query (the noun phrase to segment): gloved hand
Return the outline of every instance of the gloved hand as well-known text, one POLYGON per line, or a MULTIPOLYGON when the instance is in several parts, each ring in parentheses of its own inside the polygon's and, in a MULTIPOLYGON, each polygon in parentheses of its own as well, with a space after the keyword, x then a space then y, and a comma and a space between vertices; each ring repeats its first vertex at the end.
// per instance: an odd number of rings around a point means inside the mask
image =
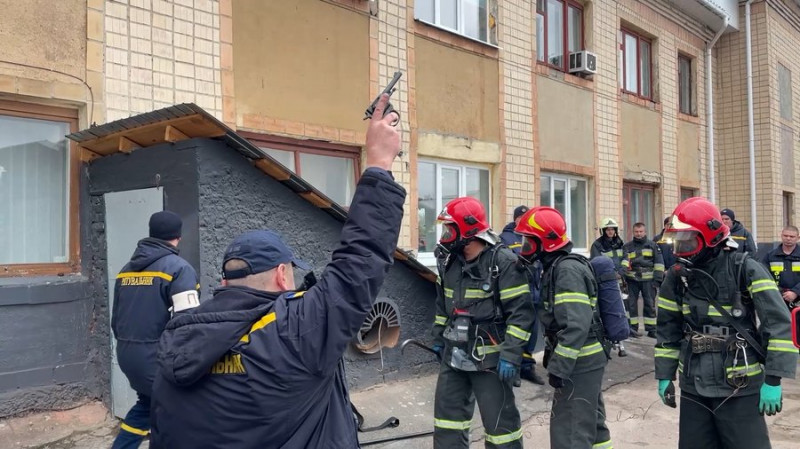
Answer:
POLYGON ((444 346, 440 344, 436 344, 431 347, 431 348, 436 354, 438 358, 439 360, 440 358, 441 361, 444 348, 444 346))
POLYGON ((515 379, 517 373, 518 367, 510 362, 500 359, 497 368, 498 377, 504 382, 509 382, 515 379))
POLYGON ((675 390, 674 383, 670 380, 663 379, 659 379, 658 384, 658 392, 661 399, 664 404, 673 408, 676 408, 677 406, 675 398, 675 390))
POLYGON ((764 383, 761 388, 760 392, 759 409, 759 413, 765 413, 769 416, 775 415, 782 410, 782 390, 780 385, 771 385, 764 383))
POLYGON ((548 376, 548 382, 551 387, 558 389, 564 387, 565 383, 564 379, 562 378, 549 373, 548 376))

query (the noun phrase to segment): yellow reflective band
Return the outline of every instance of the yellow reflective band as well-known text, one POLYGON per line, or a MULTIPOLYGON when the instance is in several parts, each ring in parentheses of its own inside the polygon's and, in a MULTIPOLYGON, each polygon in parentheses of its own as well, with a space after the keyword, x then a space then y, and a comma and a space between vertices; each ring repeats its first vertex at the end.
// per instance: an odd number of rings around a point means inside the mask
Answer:
POLYGON ((583 293, 575 292, 565 292, 555 295, 554 300, 554 305, 566 303, 580 303, 585 304, 591 306, 591 303, 587 294, 583 293))
POLYGON ((201 286, 198 282, 198 284, 196 284, 196 288, 194 289, 199 290, 201 286))
POLYGON ((612 250, 613 251, 603 252, 602 251, 601 255, 612 258, 613 256, 614 251, 612 250))
POLYGON ((554 353, 570 359, 576 359, 580 352, 579 350, 567 347, 560 344, 556 346, 554 353))
POLYGON ((770 262, 770 270, 774 272, 780 272, 784 270, 784 263, 782 262, 770 262))
POLYGON ((249 335, 258 330, 266 326, 275 320, 276 316, 275 312, 270 312, 254 323, 248 333, 241 337, 240 342, 249 343, 250 339, 249 335))
POLYGON ((675 301, 670 300, 660 296, 658 298, 658 308, 670 311, 676 312, 680 312, 678 305, 675 301))
POLYGON ((534 358, 532 354, 525 352, 523 354, 523 358, 529 359, 533 359, 534 358))
POLYGON ((689 315, 691 314, 691 310, 688 304, 682 304, 682 310, 681 310, 684 315, 689 315))
POLYGON ((791 267, 793 272, 797 272, 800 271, 800 262, 792 262, 792 267, 791 267))
POLYGON ((647 257, 652 257, 653 255, 653 251, 650 249, 643 249, 642 252, 642 256, 647 257))
MULTIPOLYGON (((709 307, 708 314, 708 316, 719 317, 723 316, 722 315, 716 308, 712 306, 713 307, 709 307)), ((730 314, 732 311, 732 306, 722 306, 722 308, 730 314)))
POLYGON ((611 440, 609 440, 602 442, 593 444, 592 449, 613 449, 613 445, 611 440))
POLYGON ((637 317, 630 317, 630 321, 629 319, 631 325, 638 325, 639 321, 639 318, 637 317))
POLYGON ((791 340, 771 339, 770 338, 768 346, 768 351, 787 352, 792 352, 796 353, 798 350, 793 344, 791 340))
POLYGON ((504 301, 510 299, 514 298, 526 293, 530 293, 530 288, 528 284, 524 284, 517 286, 508 288, 500 291, 500 299, 504 301))
POLYGON ((499 352, 500 350, 499 346, 495 345, 485 345, 483 346, 478 346, 476 349, 478 355, 485 355, 499 352))
POLYGON ((656 318, 653 318, 645 317, 644 320, 645 325, 655 325, 657 321, 656 322, 656 318))
POLYGON ((465 291, 464 298, 466 299, 483 298, 487 298, 492 296, 492 292, 486 292, 482 290, 478 289, 473 289, 467 288, 465 291))
POLYGON ((531 334, 516 326, 510 325, 507 329, 506 333, 519 339, 527 342, 530 338, 531 334))
POLYGON ((628 259, 631 260, 635 258, 636 256, 636 254, 634 253, 629 253, 628 255, 628 259))
POLYGON ((512 249, 520 248, 522 246, 521 243, 516 243, 509 245, 508 248, 514 250, 512 249))
POLYGON ((442 325, 442 326, 446 325, 447 319, 447 317, 446 316, 442 316, 436 315, 435 318, 435 325, 442 325))
POLYGON ((173 276, 163 272, 147 271, 141 272, 122 272, 118 274, 116 278, 119 279, 129 278, 136 277, 159 277, 171 282, 173 280, 173 276))
POLYGON ((441 285, 442 281, 441 283, 441 278, 438 274, 436 278, 436 283, 440 285, 441 285))
POLYGON ((486 441, 493 444, 497 445, 501 445, 506 444, 513 441, 519 440, 522 436, 522 429, 519 429, 510 433, 499 435, 491 435, 486 432, 486 441))
POLYGON ((741 367, 730 367, 726 368, 727 377, 729 378, 736 375, 740 375, 744 374, 749 377, 757 375, 761 373, 762 369, 760 363, 756 362, 756 363, 741 367))
POLYGON ((615 251, 616 255, 620 257, 623 255, 623 250, 619 249, 615 251))
POLYGON ((678 369, 679 373, 683 373, 683 363, 680 361, 679 360, 678 369))
POLYGON ((435 427, 444 429, 457 430, 469 430, 471 421, 454 421, 434 418, 434 423, 435 427))
POLYGON ((679 360, 680 351, 678 349, 660 348, 655 348, 655 358, 669 358, 679 360))
POLYGON ((148 430, 141 429, 135 428, 126 424, 123 421, 120 425, 121 429, 127 432, 138 435, 142 436, 146 436, 150 434, 150 431, 148 430))
POLYGON ((664 264, 660 263, 656 263, 654 266, 654 270, 657 271, 664 271, 665 267, 664 264))
POLYGON ((583 347, 577 357, 584 357, 596 354, 603 351, 603 347, 599 342, 595 342, 595 343, 587 345, 583 347))
POLYGON ((746 240, 746 237, 742 236, 739 236, 731 235, 732 238, 736 240, 746 240))
POLYGON ((756 280, 752 282, 748 288, 751 293, 756 293, 761 291, 772 290, 778 290, 774 280, 770 279, 762 279, 760 280, 756 280))
POLYGON ((641 273, 641 279, 644 280, 652 280, 653 278, 653 274, 652 272, 649 272, 645 273, 641 273))
POLYGON ((446 298, 453 298, 454 291, 453 290, 453 289, 448 288, 444 288, 444 294, 446 298))

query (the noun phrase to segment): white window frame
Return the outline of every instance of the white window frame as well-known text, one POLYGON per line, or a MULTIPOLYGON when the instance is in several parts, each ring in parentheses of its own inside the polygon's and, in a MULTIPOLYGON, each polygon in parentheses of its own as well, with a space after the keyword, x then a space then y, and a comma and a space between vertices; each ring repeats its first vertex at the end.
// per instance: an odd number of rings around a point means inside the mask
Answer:
MULTIPOLYGON (((441 23, 441 0, 422 0, 434 3, 434 18, 432 22, 418 16, 417 11, 421 8, 415 8, 415 20, 446 31, 451 32, 468 39, 497 48, 498 47, 491 42, 492 32, 487 22, 486 27, 486 41, 467 35, 465 29, 464 9, 462 5, 464 0, 456 0, 457 15, 457 28, 455 29, 441 23)), ((487 0, 487 16, 489 13, 489 9, 491 5, 491 0, 487 0)), ((419 0, 415 0, 415 5, 419 0)))
MULTIPOLYGON (((542 204, 542 206, 554 207, 554 184, 556 180, 565 182, 566 187, 565 196, 565 213, 563 213, 568 231, 568 235, 574 243, 573 236, 569 234, 572 228, 571 205, 571 197, 569 193, 570 183, 571 180, 582 181, 586 184, 585 193, 586 196, 585 201, 588 209, 589 205, 590 183, 589 179, 585 177, 548 172, 540 172, 540 178, 546 176, 550 177, 550 200, 549 205, 542 204)), ((589 226, 588 222, 590 214, 587 209, 586 217, 588 217, 584 227, 586 247, 573 247, 573 252, 583 253, 586 254, 590 245, 589 226)))
MULTIPOLYGON (((487 171, 489 175, 489 193, 488 191, 489 204, 484 204, 487 218, 491 223, 492 199, 492 175, 490 167, 484 166, 477 164, 455 164, 433 159, 419 159, 418 162, 435 164, 436 168, 435 172, 436 180, 436 206, 434 210, 437 214, 443 209, 445 205, 442 201, 442 183, 440 182, 442 174, 442 169, 458 170, 459 174, 459 197, 466 196, 466 168, 470 168, 487 171)), ((436 260, 432 251, 430 252, 419 252, 416 259, 428 267, 436 267, 436 260)), ((441 236, 441 225, 436 223, 436 242, 438 242, 441 236)), ((418 177, 417 182, 420 182, 418 177)))

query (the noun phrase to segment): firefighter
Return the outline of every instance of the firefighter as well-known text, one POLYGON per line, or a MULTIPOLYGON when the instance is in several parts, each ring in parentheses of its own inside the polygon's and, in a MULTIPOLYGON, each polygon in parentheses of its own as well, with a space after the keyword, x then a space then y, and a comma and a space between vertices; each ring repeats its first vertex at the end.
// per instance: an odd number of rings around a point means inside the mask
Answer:
POLYGON ((182 221, 179 215, 169 211, 153 213, 149 220, 149 236, 139 241, 132 257, 117 276, 114 289, 114 301, 112 313, 112 329, 117 343, 116 350, 120 368, 137 394, 137 401, 130 410, 121 424, 121 429, 113 444, 111 449, 123 449, 138 448, 150 431, 150 404, 153 383, 157 368, 157 343, 172 314, 188 310, 199 305, 198 278, 195 270, 188 262, 179 256, 177 246, 181 238, 182 221))
POLYGON ((703 198, 695 197, 684 201, 676 208, 665 234, 673 243, 678 261, 669 271, 660 289, 655 366, 659 395, 665 404, 676 407, 673 382, 677 370, 681 395, 679 433, 679 448, 761 449, 770 447, 766 423, 762 413, 773 415, 782 410, 781 378, 795 378, 797 352, 790 340, 790 321, 788 312, 770 275, 758 261, 735 252, 722 250, 729 245, 730 233, 715 205, 703 198))
MULTIPOLYGON (((620 290, 624 293, 623 298, 625 298, 628 290, 623 277, 624 271, 622 263, 624 252, 623 250, 624 242, 618 235, 619 228, 617 222, 611 218, 604 218, 599 225, 600 237, 598 237, 592 245, 590 251, 590 258, 594 258, 602 255, 610 258, 614 263, 615 269, 618 275, 620 290)), ((614 342, 614 345, 618 352, 619 357, 626 357, 627 353, 622 342, 614 342)), ((638 332, 632 335, 638 337, 638 332)), ((627 300, 624 305, 627 309, 627 300)))
POLYGON ((742 223, 735 219, 735 214, 730 208, 725 208, 720 211, 723 223, 727 225, 730 229, 731 237, 738 245, 734 250, 741 252, 747 252, 754 256, 757 252, 757 246, 752 235, 748 229, 746 229, 742 223))
POLYGON ((607 357, 592 324, 600 324, 596 317, 597 285, 589 264, 574 259, 558 260, 572 251, 572 244, 566 234, 566 224, 563 217, 556 209, 537 206, 524 215, 516 229, 524 238, 519 258, 523 264, 541 260, 544 269, 541 291, 543 306, 538 315, 545 330, 546 348, 543 366, 548 370, 549 384, 555 389, 550 424, 551 449, 612 449, 610 431, 605 423, 605 412, 601 389, 607 357))
POLYGON ((651 240, 646 238, 646 228, 643 223, 639 222, 633 225, 633 240, 623 246, 624 253, 622 265, 625 270, 628 287, 627 309, 630 314, 631 333, 635 336, 639 336, 638 330, 639 326, 639 305, 638 300, 640 292, 643 300, 643 311, 645 330, 650 338, 656 338, 656 320, 655 299, 657 286, 663 280, 664 270, 664 264, 659 247, 651 240))
POLYGON ((664 263, 665 270, 668 270, 675 262, 675 257, 673 253, 673 247, 672 243, 663 237, 671 217, 664 218, 662 231, 653 238, 653 240, 659 247, 664 263))
POLYGON ((534 311, 526 270, 516 264, 517 258, 511 250, 498 243, 499 239, 490 228, 483 205, 472 197, 463 197, 451 200, 437 218, 443 227, 440 242, 446 256, 440 265, 440 284, 437 289, 436 312, 433 329, 434 349, 440 353, 442 361, 436 387, 434 413, 434 448, 469 448, 469 430, 476 399, 485 430, 485 447, 490 448, 523 448, 520 417, 511 384, 518 382, 522 355, 530 336, 529 331, 534 320, 534 311))
MULTIPOLYGON (((534 306, 534 321, 530 331, 530 339, 523 353, 523 357, 520 374, 521 378, 538 385, 544 385, 545 381, 537 374, 535 368, 536 362, 533 356, 537 343, 539 328, 535 312, 540 303, 539 287, 541 282, 541 268, 540 264, 535 264, 527 267, 531 294, 534 306)), ((508 223, 503 229, 500 236, 502 242, 518 256, 521 246, 521 236, 515 233, 514 230, 523 214, 530 209, 524 205, 520 205, 513 210, 513 221, 508 223)))
POLYGON ((800 305, 800 248, 797 244, 798 236, 798 228, 792 225, 784 227, 781 233, 781 238, 782 244, 765 255, 762 262, 771 272, 777 284, 782 297, 786 304, 791 309, 800 305))

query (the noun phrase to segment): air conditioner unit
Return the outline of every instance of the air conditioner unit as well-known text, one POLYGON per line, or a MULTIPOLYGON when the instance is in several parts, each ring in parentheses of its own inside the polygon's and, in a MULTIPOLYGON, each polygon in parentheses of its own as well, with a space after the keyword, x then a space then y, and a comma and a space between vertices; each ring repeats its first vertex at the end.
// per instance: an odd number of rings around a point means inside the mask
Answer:
POLYGON ((596 56, 594 53, 587 51, 571 52, 569 58, 569 73, 594 74, 597 72, 597 67, 596 56))

